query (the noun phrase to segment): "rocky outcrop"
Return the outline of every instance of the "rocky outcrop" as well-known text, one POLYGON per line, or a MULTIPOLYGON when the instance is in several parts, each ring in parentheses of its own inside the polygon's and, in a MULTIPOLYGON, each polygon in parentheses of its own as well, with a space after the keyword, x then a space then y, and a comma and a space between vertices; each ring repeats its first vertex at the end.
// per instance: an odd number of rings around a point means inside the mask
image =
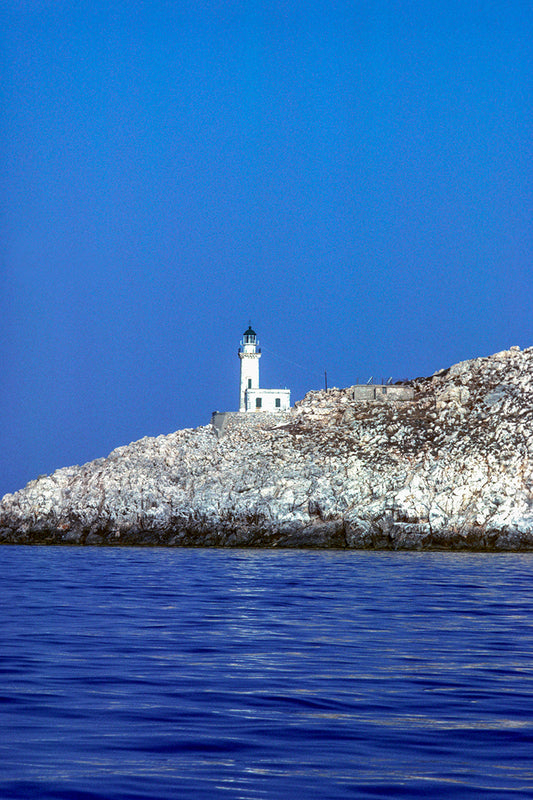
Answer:
POLYGON ((31 482, 21 491, 3 498, 0 508, 0 543, 27 543, 191 546, 510 550, 533 549, 533 475, 531 453, 533 445, 533 349, 514 349, 455 365, 428 378, 412 380, 413 400, 379 397, 369 401, 353 400, 353 389, 311 392, 288 413, 229 414, 222 433, 211 425, 139 441, 114 450, 107 458, 61 470, 31 482))

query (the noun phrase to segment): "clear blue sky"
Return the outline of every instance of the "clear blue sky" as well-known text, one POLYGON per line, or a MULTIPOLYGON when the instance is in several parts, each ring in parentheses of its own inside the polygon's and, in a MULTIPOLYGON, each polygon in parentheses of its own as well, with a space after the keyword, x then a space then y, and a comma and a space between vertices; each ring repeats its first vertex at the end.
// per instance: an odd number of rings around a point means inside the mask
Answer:
POLYGON ((531 332, 533 7, 529 0, 298 0, 194 0, 4 0, 0 6, 1 183, 2 361, 0 494, 16 490, 38 474, 98 457, 131 440, 208 423, 212 411, 238 409, 238 342, 250 319, 263 344, 262 385, 291 387, 294 401, 311 388, 322 388, 325 368, 330 385, 345 386, 359 379, 424 375, 461 360, 533 343, 531 332))

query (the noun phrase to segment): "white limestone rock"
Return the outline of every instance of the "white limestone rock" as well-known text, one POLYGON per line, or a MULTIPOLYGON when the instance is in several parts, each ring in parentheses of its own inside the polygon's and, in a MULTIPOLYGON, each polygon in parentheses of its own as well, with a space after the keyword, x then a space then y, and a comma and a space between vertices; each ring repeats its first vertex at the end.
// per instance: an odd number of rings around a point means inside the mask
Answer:
POLYGON ((105 459, 59 470, 29 483, 25 489, 3 498, 0 507, 0 542, 119 545, 321 547, 411 549, 436 548, 502 550, 533 549, 533 347, 523 351, 513 348, 490 357, 466 361, 413 383, 414 400, 353 401, 353 391, 339 389, 311 392, 289 412, 231 415, 220 434, 211 425, 139 441, 115 450, 105 459))

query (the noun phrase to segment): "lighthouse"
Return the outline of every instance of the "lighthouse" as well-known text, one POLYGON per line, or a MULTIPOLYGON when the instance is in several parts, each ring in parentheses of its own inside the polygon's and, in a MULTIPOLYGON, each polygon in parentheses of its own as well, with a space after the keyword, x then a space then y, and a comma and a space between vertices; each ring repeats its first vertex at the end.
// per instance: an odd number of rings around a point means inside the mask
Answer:
POLYGON ((239 412, 259 412, 264 411, 279 412, 288 410, 290 406, 290 389, 261 389, 259 379, 259 360, 261 356, 261 351, 256 332, 252 329, 251 324, 243 334, 238 353, 240 361, 240 393, 239 412))
POLYGON ((246 411, 247 389, 259 389, 259 360, 261 356, 261 351, 258 346, 257 335, 250 325, 243 335, 238 353, 240 361, 240 400, 239 411, 246 411))

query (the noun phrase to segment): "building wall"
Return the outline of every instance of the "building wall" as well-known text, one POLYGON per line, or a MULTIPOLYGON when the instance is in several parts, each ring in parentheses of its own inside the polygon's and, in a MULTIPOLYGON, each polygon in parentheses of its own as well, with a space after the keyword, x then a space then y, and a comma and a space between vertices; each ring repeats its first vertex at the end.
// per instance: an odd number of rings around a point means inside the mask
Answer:
POLYGON ((250 429, 267 429, 289 423, 291 419, 291 414, 290 409, 282 413, 270 413, 266 412, 259 414, 245 414, 238 412, 213 412, 211 419, 211 423, 219 439, 225 434, 239 428, 250 429))
POLYGON ((366 385, 353 385, 349 390, 352 394, 354 400, 361 401, 369 401, 380 400, 384 402, 395 400, 412 400, 414 397, 414 391, 411 386, 399 385, 366 385))
MULTIPOLYGON (((239 411, 246 411, 246 392, 249 386, 254 389, 259 388, 259 363, 260 353, 254 352, 239 352, 240 364, 240 394, 239 411)), ((244 347, 252 347, 248 345, 244 347)))
POLYGON ((287 411, 290 407, 290 389, 270 389, 248 388, 245 393, 245 411, 250 412, 260 411, 277 412, 287 411), (278 399, 279 405, 275 404, 278 399))

